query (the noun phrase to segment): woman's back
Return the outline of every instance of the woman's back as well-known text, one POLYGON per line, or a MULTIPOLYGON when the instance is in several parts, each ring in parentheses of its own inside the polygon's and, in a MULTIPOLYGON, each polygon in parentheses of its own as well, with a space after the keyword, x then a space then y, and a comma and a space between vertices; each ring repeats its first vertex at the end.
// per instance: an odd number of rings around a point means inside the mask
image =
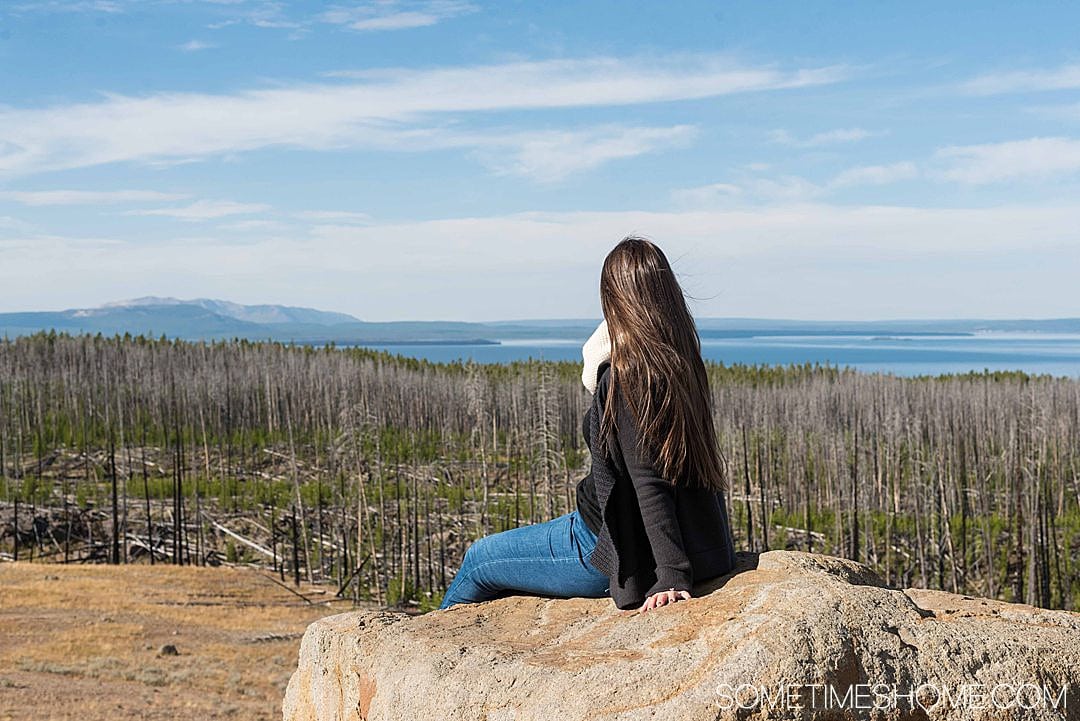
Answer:
POLYGON ((583 496, 588 500, 593 493, 604 524, 591 560, 612 579, 611 593, 619 608, 628 608, 640 603, 640 598, 661 590, 674 587, 688 590, 697 582, 729 572, 735 564, 733 538, 723 492, 706 487, 674 483, 661 475, 650 453, 640 449, 637 425, 622 393, 616 393, 616 431, 611 440, 610 454, 605 454, 599 439, 597 416, 602 410, 610 392, 611 376, 610 363, 602 364, 594 402, 587 415, 591 431, 589 435, 593 469, 584 481, 583 496))

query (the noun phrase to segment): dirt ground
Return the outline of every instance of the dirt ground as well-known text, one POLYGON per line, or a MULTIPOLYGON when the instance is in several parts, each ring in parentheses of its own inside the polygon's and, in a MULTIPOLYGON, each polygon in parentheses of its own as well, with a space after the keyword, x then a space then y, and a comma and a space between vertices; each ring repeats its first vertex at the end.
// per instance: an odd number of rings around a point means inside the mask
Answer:
POLYGON ((301 635, 309 623, 322 616, 352 610, 351 601, 324 602, 334 592, 301 585, 300 591, 315 603, 311 605, 270 579, 268 573, 250 568, 179 568, 167 566, 70 566, 0 562, 0 721, 20 719, 111 719, 280 719, 282 694, 296 664, 301 635))

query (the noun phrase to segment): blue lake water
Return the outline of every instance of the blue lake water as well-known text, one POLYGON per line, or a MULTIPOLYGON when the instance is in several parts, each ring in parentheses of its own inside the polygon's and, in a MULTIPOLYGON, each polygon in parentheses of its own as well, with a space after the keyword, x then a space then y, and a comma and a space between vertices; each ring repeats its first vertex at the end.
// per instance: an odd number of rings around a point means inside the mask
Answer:
MULTIPOLYGON (((1032 332, 981 332, 970 335, 865 335, 792 335, 702 339, 702 352, 706 359, 727 364, 735 363, 779 365, 814 363, 851 367, 868 372, 881 371, 905 376, 989 370, 1021 370, 1026 372, 1080 378, 1080 334, 1056 334, 1032 332)), ((440 362, 471 359, 481 363, 503 363, 526 358, 581 361, 582 339, 502 340, 499 345, 390 345, 368 346, 393 353, 440 362)))

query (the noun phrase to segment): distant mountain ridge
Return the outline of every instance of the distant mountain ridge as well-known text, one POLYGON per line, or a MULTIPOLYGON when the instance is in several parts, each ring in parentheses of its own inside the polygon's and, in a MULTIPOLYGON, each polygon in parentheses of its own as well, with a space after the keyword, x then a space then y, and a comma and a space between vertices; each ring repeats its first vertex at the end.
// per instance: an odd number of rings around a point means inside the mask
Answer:
POLYGON ((14 337, 52 330, 73 334, 136 335, 176 338, 186 340, 214 340, 238 338, 316 344, 378 344, 425 343, 486 344, 495 342, 478 335, 483 324, 436 321, 366 322, 347 314, 285 305, 245 305, 223 300, 201 298, 189 300, 166 297, 147 296, 135 299, 108 303, 98 307, 36 312, 0 313, 0 337, 14 337))
MULTIPOLYGON (((301 307, 268 304, 246 305, 224 300, 201 298, 186 300, 169 297, 148 296, 89 308, 36 312, 0 313, 0 337, 13 337, 51 330, 76 334, 164 336, 187 340, 213 340, 239 338, 311 344, 366 345, 422 344, 491 344, 506 340, 586 340, 601 319, 538 319, 480 322, 438 321, 407 321, 367 322, 348 314, 301 307)), ((818 321, 748 318, 700 318, 695 320, 702 339, 762 336, 825 335, 881 335, 969 334, 985 331, 1080 333, 1080 318, 1036 319, 922 319, 867 321, 818 321)))
POLYGON ((124 308, 185 305, 201 307, 219 315, 243 321, 262 324, 289 323, 311 323, 323 325, 331 325, 340 323, 361 322, 356 317, 343 313, 323 311, 309 308, 278 305, 244 305, 230 301, 200 298, 189 300, 184 300, 168 297, 148 296, 129 300, 107 303, 94 310, 100 311, 115 308, 124 308))

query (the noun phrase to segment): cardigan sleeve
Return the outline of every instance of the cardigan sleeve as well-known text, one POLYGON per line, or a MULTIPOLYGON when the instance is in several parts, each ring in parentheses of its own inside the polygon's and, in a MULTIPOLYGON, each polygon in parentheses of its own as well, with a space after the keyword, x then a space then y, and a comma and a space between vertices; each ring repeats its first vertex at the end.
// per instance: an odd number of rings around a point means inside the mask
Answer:
POLYGON ((648 449, 638 449, 638 427, 621 393, 617 393, 616 416, 619 443, 627 470, 633 482, 644 525, 656 565, 656 583, 647 591, 646 596, 672 588, 691 591, 693 582, 692 567, 685 552, 676 510, 674 484, 660 474, 657 463, 648 449))

